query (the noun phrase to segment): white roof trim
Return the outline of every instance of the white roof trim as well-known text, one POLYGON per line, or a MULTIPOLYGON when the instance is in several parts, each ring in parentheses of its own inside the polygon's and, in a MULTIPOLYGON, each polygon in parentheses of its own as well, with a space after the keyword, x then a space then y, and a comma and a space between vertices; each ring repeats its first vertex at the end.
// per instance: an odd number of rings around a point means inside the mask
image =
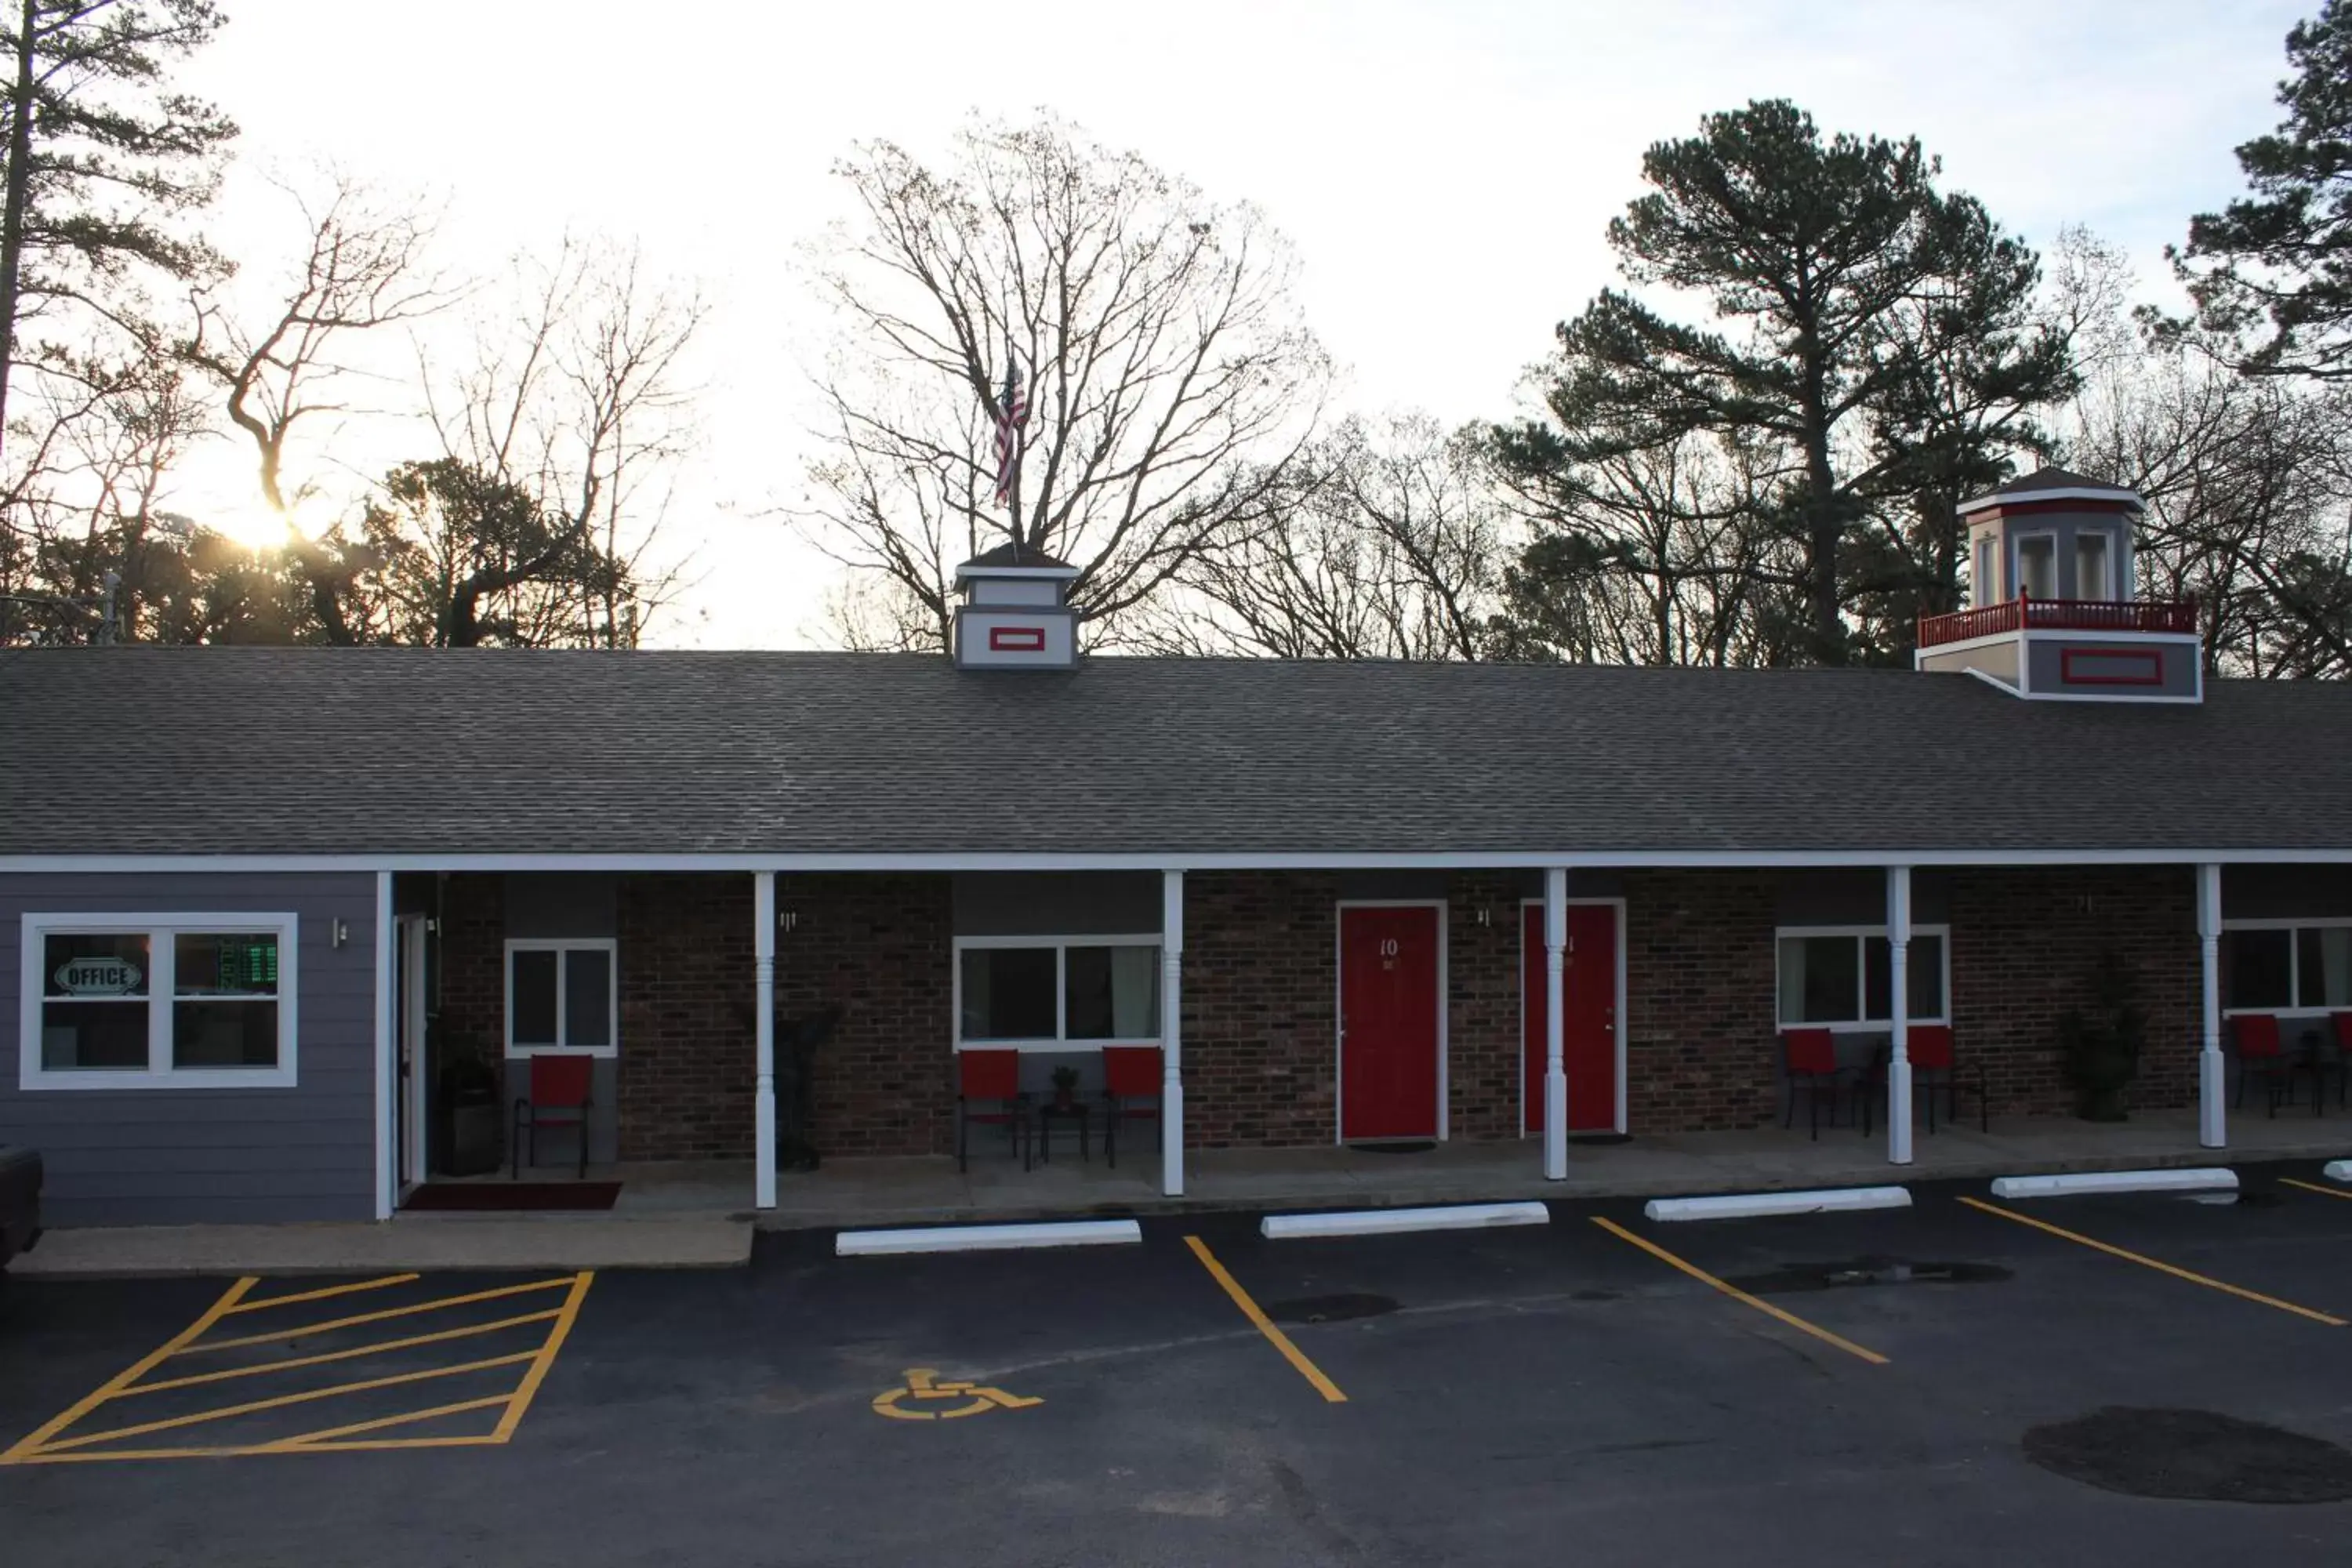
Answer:
POLYGON ((1438 852, 905 852, 795 854, 596 854, 87 855, 0 856, 0 875, 38 873, 118 874, 260 872, 499 871, 872 873, 1067 870, 1153 870, 1532 869, 1556 866, 1598 869, 1886 867, 2254 864, 2352 864, 2352 847, 1933 849, 1890 847, 1876 849, 1748 851, 1562 849, 1438 852))
POLYGON ((2144 500, 2137 493, 2119 487, 2108 488, 2071 487, 2057 489, 1989 494, 1962 501, 1956 509, 1958 515, 1965 516, 1976 511, 2001 506, 2060 500, 2077 500, 2125 504, 2136 510, 2146 510, 2144 500))
POLYGON ((1026 565, 995 565, 981 566, 966 563, 957 567, 956 581, 960 583, 968 578, 990 577, 1045 580, 1073 580, 1080 574, 1080 568, 1068 566, 1026 565))

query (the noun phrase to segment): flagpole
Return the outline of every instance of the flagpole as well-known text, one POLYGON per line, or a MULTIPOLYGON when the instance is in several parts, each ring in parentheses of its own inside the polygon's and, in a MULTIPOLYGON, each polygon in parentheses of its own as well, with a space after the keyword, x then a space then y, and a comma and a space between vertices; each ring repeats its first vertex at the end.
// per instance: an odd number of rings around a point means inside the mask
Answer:
MULTIPOLYGON (((1016 425, 1012 431, 1011 481, 1009 488, 1009 514, 1015 562, 1021 556, 1023 526, 1022 522, 1021 483, 1023 476, 1023 429, 1016 425)), ((1006 337, 1007 364, 1007 396, 1008 409, 1016 394, 1018 369, 1009 322, 1006 337)))

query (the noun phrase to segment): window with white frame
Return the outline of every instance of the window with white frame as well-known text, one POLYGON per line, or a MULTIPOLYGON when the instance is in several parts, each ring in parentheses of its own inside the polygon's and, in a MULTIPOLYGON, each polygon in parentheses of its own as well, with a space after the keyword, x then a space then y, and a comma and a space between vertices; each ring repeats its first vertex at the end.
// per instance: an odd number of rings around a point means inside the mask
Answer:
POLYGON ((613 939, 515 939, 506 942, 506 1056, 516 1057, 541 1054, 615 1055, 617 1004, 616 944, 613 939))
MULTIPOLYGON (((1892 1026, 1892 952, 1883 927, 1785 928, 1777 932, 1778 1015, 1780 1025, 1862 1028, 1892 1026)), ((1907 952, 1906 1017, 1914 1023, 1948 1022, 1948 927, 1915 925, 1907 952)))
POLYGON ((20 1087, 29 1089, 185 1089, 291 1087, 296 1081, 295 961, 298 923, 295 914, 26 914, 22 924, 20 1087))
POLYGON ((2036 599, 2053 599, 2058 596, 2056 541, 2055 534, 2042 533, 2021 536, 2017 542, 2017 577, 2021 596, 2036 599))
POLYGON ((961 938, 956 941, 956 1045, 1036 1048, 1155 1043, 1160 1039, 1159 991, 1160 952, 1157 936, 961 938))
POLYGON ((2222 1005, 2228 1013, 2352 1009, 2352 920, 2226 922, 2221 936, 2222 1005))

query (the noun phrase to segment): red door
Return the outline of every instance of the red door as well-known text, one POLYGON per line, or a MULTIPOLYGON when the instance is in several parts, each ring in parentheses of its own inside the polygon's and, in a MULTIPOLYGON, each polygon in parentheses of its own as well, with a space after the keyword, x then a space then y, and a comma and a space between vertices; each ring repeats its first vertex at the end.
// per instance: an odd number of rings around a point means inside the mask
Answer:
POLYGON ((1428 907, 1358 907, 1340 910, 1341 1138, 1347 1141, 1434 1137, 1439 1131, 1438 1086, 1440 1069, 1438 1036, 1440 910, 1428 907))
MULTIPOLYGON (((1570 905, 1567 909, 1567 949, 1563 955, 1564 989, 1563 1059, 1570 1132, 1616 1131, 1616 912, 1613 905, 1570 905)), ((1543 1131, 1548 981, 1541 903, 1525 906, 1523 934, 1523 1050, 1527 1131, 1543 1131)))

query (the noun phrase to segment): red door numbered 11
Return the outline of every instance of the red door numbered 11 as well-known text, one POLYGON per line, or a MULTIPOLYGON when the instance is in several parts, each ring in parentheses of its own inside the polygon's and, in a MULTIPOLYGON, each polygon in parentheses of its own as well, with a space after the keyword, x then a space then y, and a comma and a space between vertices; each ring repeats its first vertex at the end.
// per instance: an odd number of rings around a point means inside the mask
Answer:
MULTIPOLYGON (((1613 1131, 1616 1127, 1616 912, 1613 906, 1571 904, 1566 909, 1568 942, 1564 963, 1563 1068, 1566 1080, 1569 1130, 1572 1132, 1613 1131)), ((1523 1053, 1527 1131, 1543 1131, 1547 1042, 1548 973, 1541 904, 1525 906, 1523 939, 1523 1053)))

